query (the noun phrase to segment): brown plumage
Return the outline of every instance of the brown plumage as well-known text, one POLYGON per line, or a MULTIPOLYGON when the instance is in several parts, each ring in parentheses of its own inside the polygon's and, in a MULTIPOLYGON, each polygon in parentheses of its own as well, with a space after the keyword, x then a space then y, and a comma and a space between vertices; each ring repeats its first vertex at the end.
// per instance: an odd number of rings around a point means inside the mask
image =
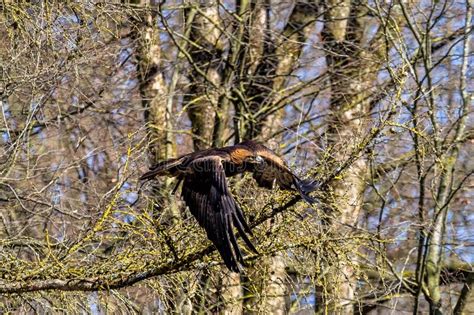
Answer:
POLYGON ((141 180, 151 180, 158 176, 177 177, 178 181, 177 187, 182 182, 182 196, 186 204, 201 226, 206 230, 208 237, 216 247, 230 271, 239 272, 239 264, 244 265, 243 257, 234 234, 233 228, 235 227, 246 244, 253 252, 258 253, 247 235, 252 233, 244 218, 242 211, 234 199, 228 187, 226 178, 245 172, 252 172, 254 178, 259 186, 271 189, 276 182, 282 189, 297 191, 309 204, 315 201, 307 194, 314 190, 316 185, 312 182, 302 181, 286 166, 285 162, 272 151, 263 145, 252 141, 246 141, 233 146, 203 150, 161 162, 154 166, 146 173, 141 176, 141 180))

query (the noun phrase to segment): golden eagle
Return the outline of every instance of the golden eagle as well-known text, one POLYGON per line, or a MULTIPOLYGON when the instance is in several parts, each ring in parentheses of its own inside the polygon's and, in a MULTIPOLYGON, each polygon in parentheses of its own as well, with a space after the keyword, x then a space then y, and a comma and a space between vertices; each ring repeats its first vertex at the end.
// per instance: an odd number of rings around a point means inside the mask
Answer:
POLYGON ((232 176, 246 172, 252 172, 254 178, 259 186, 271 189, 275 182, 283 189, 296 191, 310 204, 315 201, 307 194, 316 188, 315 182, 301 180, 288 168, 283 160, 272 151, 263 145, 253 141, 246 141, 235 145, 226 147, 206 149, 160 162, 154 166, 147 172, 141 176, 140 180, 150 180, 158 176, 176 177, 178 181, 175 190, 183 182, 181 195, 191 212, 206 231, 208 237, 213 243, 219 252, 229 270, 239 272, 239 263, 245 266, 242 254, 239 248, 233 229, 235 227, 246 244, 253 252, 258 253, 246 233, 253 235, 244 218, 243 213, 233 197, 228 187, 226 177, 232 176))

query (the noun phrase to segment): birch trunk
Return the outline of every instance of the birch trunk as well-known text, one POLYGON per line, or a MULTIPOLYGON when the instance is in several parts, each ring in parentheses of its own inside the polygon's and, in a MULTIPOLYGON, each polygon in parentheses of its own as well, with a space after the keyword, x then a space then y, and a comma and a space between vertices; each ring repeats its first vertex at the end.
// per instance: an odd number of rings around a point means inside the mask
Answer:
POLYGON ((472 0, 466 0, 465 33, 463 51, 463 58, 460 77, 460 92, 462 96, 462 104, 454 138, 452 142, 451 149, 444 153, 438 165, 440 176, 434 211, 435 218, 428 238, 426 258, 426 280, 425 284, 427 288, 425 295, 430 305, 430 314, 443 314, 442 310, 441 299, 440 278, 443 260, 444 239, 446 232, 446 221, 449 210, 449 198, 453 191, 453 174, 456 162, 458 159, 460 144, 465 132, 468 108, 471 102, 471 97, 468 93, 466 87, 467 65, 470 52, 470 41, 472 26, 471 22, 472 16, 472 0))
MULTIPOLYGON (((375 83, 376 74, 380 66, 380 53, 384 51, 385 46, 379 42, 375 42, 369 47, 364 48, 362 42, 365 29, 364 19, 366 14, 364 3, 355 3, 326 1, 325 23, 322 34, 325 48, 328 52, 326 56, 327 67, 330 72, 331 94, 330 104, 331 114, 328 122, 330 139, 333 146, 342 144, 344 147, 333 147, 335 161, 345 161, 363 138, 368 122, 364 117, 370 112, 370 105, 367 100, 375 83)), ((337 211, 337 221, 333 220, 330 224, 336 233, 350 237, 351 229, 347 226, 356 226, 360 215, 365 187, 364 175, 368 170, 367 160, 359 157, 345 173, 340 180, 334 181, 332 185, 335 211, 337 211)), ((335 265, 325 281, 329 287, 325 303, 327 311, 333 314, 353 314, 354 310, 357 262, 354 255, 349 254, 338 262, 329 262, 335 265)), ((346 252, 356 252, 359 248, 347 248, 346 252)))

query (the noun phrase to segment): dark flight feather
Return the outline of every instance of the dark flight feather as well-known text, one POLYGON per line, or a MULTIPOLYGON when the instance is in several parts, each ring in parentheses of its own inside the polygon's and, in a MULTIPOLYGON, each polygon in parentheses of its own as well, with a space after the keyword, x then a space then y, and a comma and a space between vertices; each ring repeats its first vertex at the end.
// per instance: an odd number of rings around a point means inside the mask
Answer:
POLYGON ((182 181, 182 197, 192 213, 206 232, 208 237, 216 247, 229 270, 236 272, 240 271, 239 265, 245 266, 243 255, 238 245, 234 232, 235 227, 249 249, 255 253, 259 253, 247 235, 253 235, 241 209, 233 197, 227 185, 226 177, 232 176, 245 172, 253 172, 253 176, 259 186, 271 189, 275 183, 283 189, 297 191, 305 201, 311 204, 316 201, 307 194, 316 189, 315 182, 301 180, 286 166, 285 162, 272 151, 264 146, 253 141, 246 141, 233 146, 203 150, 161 162, 152 167, 149 171, 141 176, 141 180, 150 180, 158 176, 169 176, 178 178, 178 183, 182 181))

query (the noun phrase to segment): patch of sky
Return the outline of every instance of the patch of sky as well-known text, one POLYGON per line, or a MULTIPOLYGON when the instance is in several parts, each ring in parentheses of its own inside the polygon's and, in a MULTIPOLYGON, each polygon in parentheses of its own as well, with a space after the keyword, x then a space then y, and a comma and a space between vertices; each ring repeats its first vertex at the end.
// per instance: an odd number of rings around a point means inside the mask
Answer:
POLYGON ((88 200, 87 194, 83 192, 82 191, 79 195, 79 198, 81 202, 86 203, 88 200))
POLYGON ((470 229, 465 227, 456 227, 456 232, 455 230, 456 235, 453 235, 445 240, 445 244, 444 249, 445 247, 446 256, 451 257, 456 257, 456 258, 469 263, 474 263, 474 249, 473 245, 474 239, 471 237, 465 237, 459 236, 460 233, 464 235, 469 235, 470 229))
POLYGON ((57 172, 55 171, 59 170, 60 166, 60 164, 53 162, 52 164, 51 162, 50 168, 52 172, 57 172))
MULTIPOLYGON (((169 27, 174 31, 180 34, 182 33, 182 29, 180 21, 183 17, 181 10, 177 10, 162 8, 161 13, 161 17, 157 14, 156 22, 159 29, 165 29, 169 27), (163 20, 166 20, 166 26, 163 22, 163 20), (179 29, 175 28, 179 27, 179 29)), ((169 36, 168 32, 160 32, 159 34, 160 38, 160 42, 165 42, 169 40, 169 36)))
POLYGON ((36 135, 38 135, 38 136, 41 140, 45 140, 46 138, 46 133, 45 135, 42 131, 43 128, 39 126, 37 126, 32 128, 32 133, 36 135))
POLYGON ((122 154, 121 158, 120 156, 120 161, 123 166, 127 161, 129 157, 128 158, 127 154, 122 154))
POLYGON ((12 140, 11 139, 9 135, 8 132, 4 131, 6 132, 2 132, 2 139, 3 143, 8 143, 12 140))
MULTIPOLYGON (((324 72, 326 68, 326 63, 325 58, 321 57, 317 58, 313 59, 312 58, 311 63, 307 63, 307 66, 301 67, 299 68, 293 73, 297 78, 300 81, 306 82, 316 78, 324 72)), ((304 59, 300 59, 304 62, 306 60, 304 59)))
POLYGON ((116 219, 128 224, 133 222, 137 218, 132 214, 127 212, 130 206, 137 201, 139 197, 138 193, 134 191, 130 191, 132 184, 126 181, 120 188, 120 197, 122 202, 118 206, 119 211, 114 214, 116 219))
MULTIPOLYGON (((121 209, 118 209, 122 211, 119 211, 115 212, 113 216, 114 216, 117 221, 120 221, 127 224, 130 224, 136 220, 136 217, 132 214, 125 212, 128 210, 125 208, 121 209)), ((120 226, 116 223, 113 223, 114 228, 120 226)))
MULTIPOLYGON (((410 114, 409 110, 402 107, 396 114, 394 118, 399 125, 403 125, 407 127, 411 127, 412 122, 413 118, 411 112, 410 114)), ((401 97, 404 99, 406 98, 406 102, 410 108, 412 105, 413 100, 409 98, 412 95, 405 95, 401 97)), ((406 129, 402 127, 398 127, 398 128, 402 128, 406 130, 406 129)), ((401 132, 403 130, 397 129, 401 132)))
POLYGON ((79 97, 76 95, 72 95, 71 98, 71 105, 74 107, 78 107, 80 103, 79 102, 79 97))
POLYGON ((316 303, 316 298, 314 292, 311 292, 306 294, 292 293, 290 298, 292 302, 296 302, 297 301, 299 307, 297 308, 300 310, 314 310, 316 303))
POLYGON ((100 304, 99 295, 98 297, 98 292, 95 291, 89 294, 88 293, 87 300, 89 305, 90 313, 94 315, 101 315, 102 313, 99 306, 100 304))
POLYGON ((449 122, 449 118, 447 114, 447 109, 448 109, 445 103, 441 102, 440 103, 436 103, 437 106, 435 108, 436 119, 439 123, 444 124, 448 123, 449 122))
POLYGON ((77 43, 77 33, 68 31, 72 23, 73 24, 78 24, 78 18, 73 14, 67 15, 59 16, 53 25, 52 29, 53 33, 56 37, 57 41, 54 42, 65 46, 61 48, 64 48, 69 51, 73 51, 78 48, 77 43))
POLYGON ((89 151, 86 155, 87 156, 86 158, 86 162, 89 168, 94 169, 95 162, 94 153, 89 151))
POLYGON ((295 72, 300 80, 307 81, 315 78, 320 75, 326 71, 326 59, 317 46, 321 46, 320 33, 320 29, 322 26, 318 23, 314 23, 312 31, 308 32, 310 34, 302 48, 302 52, 300 58, 300 68, 295 72))
POLYGON ((75 129, 74 130, 73 129, 69 135, 69 138, 71 142, 72 143, 76 144, 77 143, 78 135, 78 131, 79 130, 75 129))
MULTIPOLYGON (((474 220, 474 214, 468 205, 460 208, 451 208, 447 215, 448 223, 448 234, 447 249, 454 252, 461 259, 470 263, 474 263, 474 234, 470 225, 474 220)), ((470 198, 469 194, 466 198, 470 198)))
MULTIPOLYGON (((137 84, 137 80, 133 78, 133 73, 136 69, 136 65, 131 60, 130 56, 134 51, 130 48, 123 48, 120 52, 118 58, 118 63, 123 64, 122 68, 124 72, 129 77, 126 79, 121 81, 117 89, 126 89, 128 90, 134 88, 137 84)), ((123 41, 121 42, 125 46, 130 44, 123 41)))
POLYGON ((471 244, 470 246, 459 248, 461 249, 456 250, 456 253, 459 258, 460 259, 468 263, 473 264, 474 262, 474 249, 471 244))
POLYGON ((472 228, 467 227, 463 227, 455 234, 459 234, 460 231, 462 235, 466 235, 466 237, 457 237, 456 240, 458 244, 455 246, 448 246, 448 249, 454 252, 462 260, 471 264, 474 263, 474 239, 472 236, 472 228))
POLYGON ((156 298, 153 303, 156 309, 157 314, 166 314, 167 306, 160 298, 156 298))
MULTIPOLYGON (((408 232, 411 227, 413 222, 409 221, 403 221, 399 223, 398 223, 396 229, 398 233, 395 237, 394 240, 394 244, 398 247, 408 239, 408 232)), ((404 247, 399 247, 402 248, 404 247)))
POLYGON ((60 184, 56 183, 52 186, 52 190, 51 203, 54 205, 56 205, 60 204, 62 193, 61 189, 60 184))
POLYGON ((455 43, 450 52, 450 61, 452 65, 457 67, 461 67, 463 60, 463 51, 464 41, 460 41, 456 43, 455 43))
POLYGON ((289 17, 290 10, 287 10, 291 7, 291 3, 283 1, 278 3, 280 4, 278 5, 276 4, 272 6, 271 5, 269 17, 271 28, 275 33, 279 33, 282 31, 285 24, 289 17), (275 8, 273 7, 278 6, 275 8))
MULTIPOLYGON (((302 63, 306 63, 304 61, 306 56, 310 56, 309 60, 314 59, 312 60, 317 60, 317 56, 318 56, 320 52, 317 48, 315 51, 315 47, 321 44, 320 38, 319 34, 322 29, 322 24, 320 30, 320 23, 316 22, 311 25, 312 29, 311 29, 306 33, 309 34, 309 35, 304 44, 302 50, 301 59, 303 59, 302 63)), ((323 55, 322 55, 318 57, 323 57, 323 55)))
POLYGON ((100 152, 96 153, 95 151, 88 151, 86 155, 86 162, 89 168, 95 171, 97 171, 104 167, 106 159, 105 153, 104 152, 100 152))
MULTIPOLYGON (((381 84, 385 83, 386 81, 390 79, 390 75, 389 71, 385 69, 382 69, 378 71, 377 76, 377 82, 381 84)), ((388 65, 392 68, 394 68, 397 66, 395 65, 388 65)))
POLYGON ((290 296, 290 300, 293 305, 298 305, 298 310, 310 309, 314 309, 317 302, 316 299, 314 287, 311 283, 307 276, 305 279, 295 285, 295 289, 290 296))
POLYGON ((1 101, 2 109, 2 113, 5 119, 8 119, 12 117, 12 114, 10 110, 9 102, 6 99, 1 101))
POLYGON ((67 224, 63 223, 62 228, 57 230, 55 237, 58 242, 62 242, 67 239, 66 238, 67 224))
POLYGON ((235 12, 236 8, 235 3, 234 1, 222 1, 218 4, 220 4, 222 9, 226 11, 235 12))
POLYGON ((139 196, 137 192, 129 190, 132 188, 132 184, 128 182, 125 182, 120 189, 121 194, 121 198, 130 205, 134 203, 138 200, 139 196))
MULTIPOLYGON (((407 31, 406 31, 402 33, 402 38, 398 39, 396 43, 397 48, 393 48, 393 54, 394 54, 398 55, 400 50, 402 54, 403 54, 409 59, 413 56, 415 52, 419 49, 419 45, 415 37, 411 32, 407 31)), ((392 55, 392 50, 391 53, 392 55)))
POLYGON ((124 114, 124 113, 126 114, 127 113, 125 109, 121 108, 117 108, 112 110, 111 111, 112 119, 114 122, 115 123, 120 126, 123 126, 127 124, 127 119, 124 114))
POLYGON ((104 152, 100 152, 96 155, 97 157, 97 164, 98 168, 102 168, 105 166, 106 158, 106 154, 104 152))
POLYGON ((367 18, 365 19, 366 25, 364 30, 364 34, 362 42, 364 46, 365 45, 374 39, 375 34, 376 35, 380 25, 380 23, 373 19, 367 18))
MULTIPOLYGON (((380 222, 382 230, 392 229, 391 225, 384 226, 384 222, 389 222, 389 220, 392 216, 394 212, 398 211, 401 207, 400 203, 392 198, 387 200, 382 210, 381 206, 381 202, 374 205, 374 204, 369 205, 369 208, 375 207, 375 211, 373 215, 368 218, 368 229, 374 231, 378 228, 380 222), (382 214, 381 219, 379 223, 380 214, 382 214)), ((378 190, 383 193, 385 190, 379 185, 378 190)))

